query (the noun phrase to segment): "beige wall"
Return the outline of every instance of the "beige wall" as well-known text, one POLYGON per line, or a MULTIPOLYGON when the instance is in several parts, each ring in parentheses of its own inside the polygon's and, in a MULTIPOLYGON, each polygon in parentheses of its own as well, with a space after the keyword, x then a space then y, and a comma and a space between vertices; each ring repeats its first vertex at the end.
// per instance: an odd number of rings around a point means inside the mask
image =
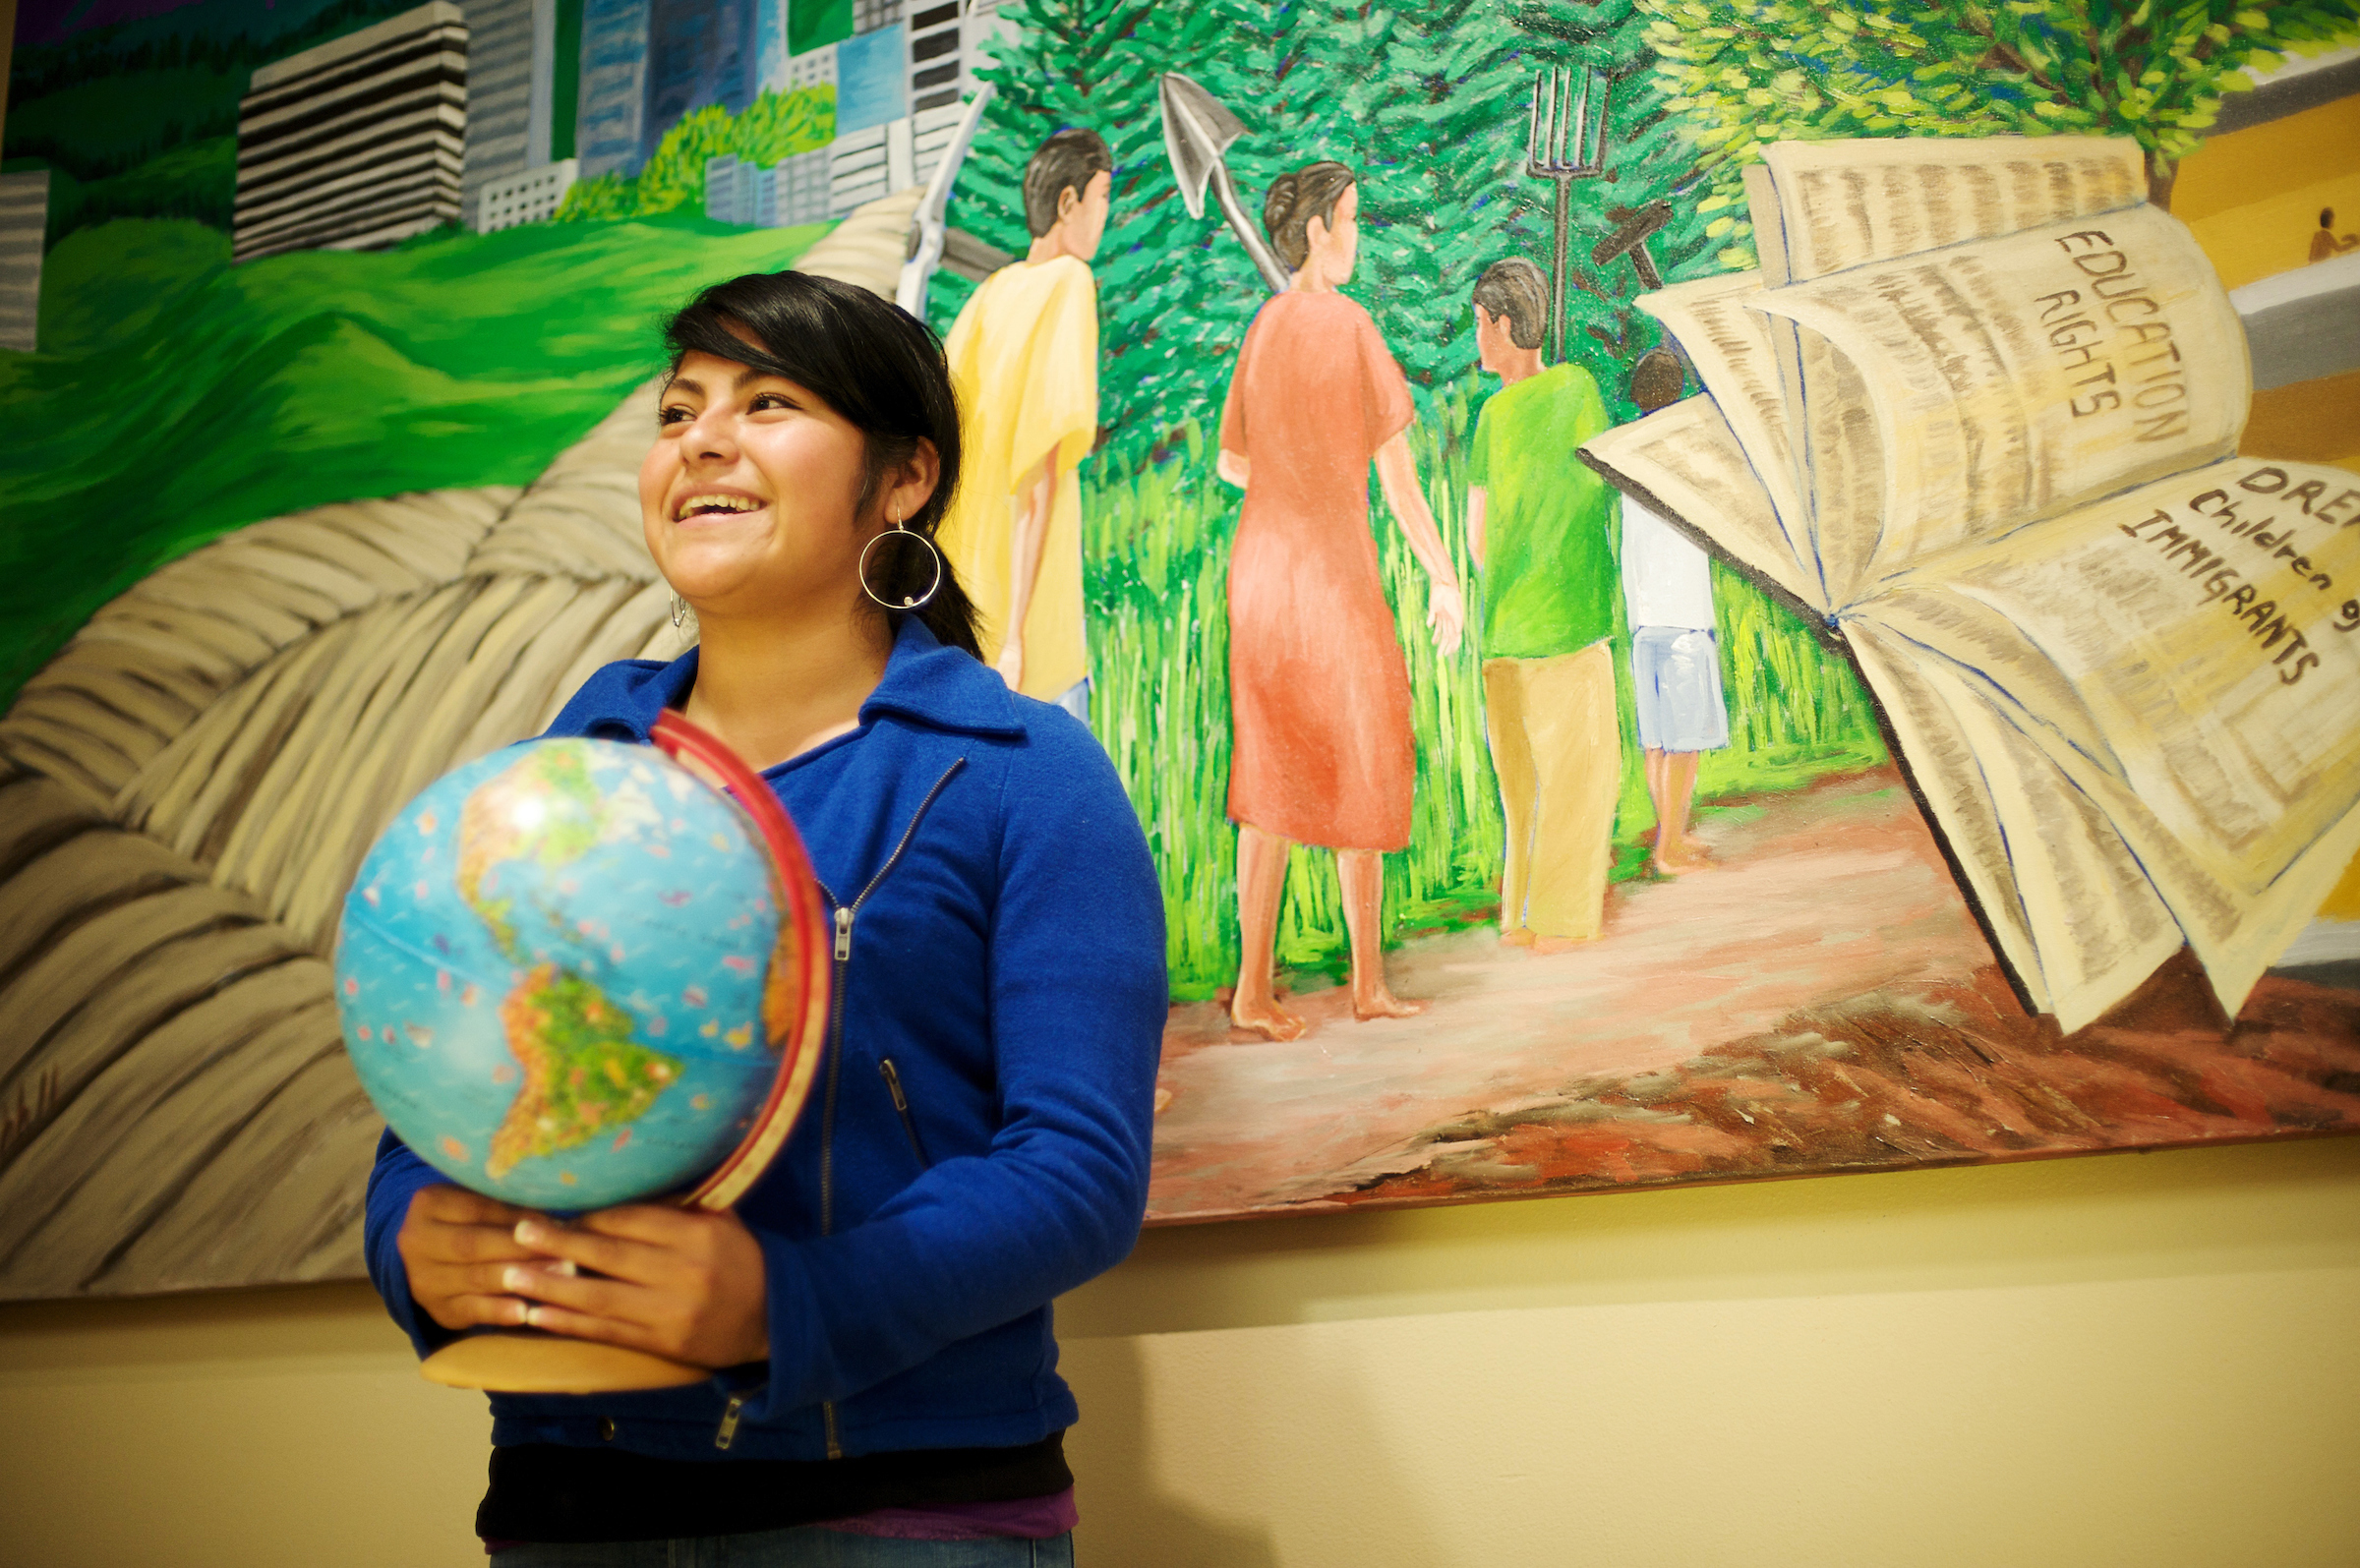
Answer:
MULTIPOLYGON (((1962 1565, 2300 1568, 2360 1562, 2360 1138, 1388 1213, 1312 1216, 1151 1234, 1132 1261, 1063 1305, 1068 1365, 1087 1413, 1073 1439, 1088 1564, 1415 1568, 1535 1563, 1694 1568, 1962 1565)), ((0 1308, 0 1564, 464 1565, 487 1427, 477 1399, 423 1384, 364 1287, 330 1287, 170 1301, 0 1308)))

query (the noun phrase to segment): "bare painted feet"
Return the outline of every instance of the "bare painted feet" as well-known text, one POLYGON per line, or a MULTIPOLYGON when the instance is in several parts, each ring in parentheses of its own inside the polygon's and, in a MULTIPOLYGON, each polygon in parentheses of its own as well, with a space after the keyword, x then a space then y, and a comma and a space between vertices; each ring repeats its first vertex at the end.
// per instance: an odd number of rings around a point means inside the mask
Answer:
POLYGON ((1683 837, 1667 846, 1659 845, 1650 860, 1660 875, 1673 876, 1715 869, 1717 863, 1708 846, 1700 840, 1683 837))
POLYGON ((1398 998, 1382 983, 1365 989, 1357 985, 1353 986, 1352 1003, 1355 1017, 1363 1021, 1384 1017, 1406 1017, 1418 1016, 1428 1010, 1428 1002, 1398 998))
POLYGON ((1597 940, 1596 934, 1585 938, 1536 935, 1532 948, 1537 955, 1547 956, 1564 953, 1586 946, 1597 940))
POLYGON ((1504 945, 1523 947, 1530 947, 1536 938, 1530 928, 1520 927, 1503 928, 1498 939, 1504 945))
POLYGON ((1270 1041, 1290 1041, 1303 1036, 1307 1026, 1302 1018, 1285 1011, 1272 1000, 1250 1002, 1241 998, 1233 1001, 1230 1009, 1233 1027, 1260 1034, 1270 1041))

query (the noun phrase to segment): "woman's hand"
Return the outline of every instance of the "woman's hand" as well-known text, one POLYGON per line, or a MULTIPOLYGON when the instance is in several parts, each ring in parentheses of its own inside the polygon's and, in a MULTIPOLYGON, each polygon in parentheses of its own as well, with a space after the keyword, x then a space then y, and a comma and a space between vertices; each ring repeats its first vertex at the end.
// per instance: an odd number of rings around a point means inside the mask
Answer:
POLYGON ((423 1188, 413 1195, 396 1242, 414 1301, 438 1324, 453 1331, 481 1325, 522 1325, 529 1305, 503 1283, 510 1268, 544 1268, 541 1257, 516 1242, 513 1232, 520 1222, 535 1218, 531 1212, 447 1184, 423 1188))
POLYGON ((734 1212, 717 1213, 638 1203, 594 1212, 567 1226, 530 1214, 515 1224, 513 1242, 529 1256, 571 1264, 586 1272, 568 1276, 527 1263, 507 1266, 503 1288, 531 1301, 523 1321, 533 1328, 634 1348, 687 1364, 716 1368, 768 1358, 766 1271, 758 1243, 734 1212))
POLYGON ((1433 632, 1438 653, 1445 660, 1456 654, 1462 640, 1465 612, 1462 586, 1458 582, 1435 579, 1430 582, 1429 608, 1426 621, 1433 632))

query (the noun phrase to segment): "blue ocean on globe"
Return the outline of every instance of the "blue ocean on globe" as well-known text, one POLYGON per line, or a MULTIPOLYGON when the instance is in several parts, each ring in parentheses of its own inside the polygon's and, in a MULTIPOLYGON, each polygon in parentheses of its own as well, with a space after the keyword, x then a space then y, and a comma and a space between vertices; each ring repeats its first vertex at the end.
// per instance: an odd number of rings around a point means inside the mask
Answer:
POLYGON ((399 1138, 454 1181, 503 1201, 576 1211, 666 1193, 711 1172, 739 1141, 766 1098, 778 1064, 763 1024, 763 990, 781 930, 770 861, 756 831, 728 798, 653 748, 569 737, 525 742, 465 765, 429 786, 397 816, 366 857, 344 907, 335 956, 336 994, 346 1045, 365 1089, 399 1138))

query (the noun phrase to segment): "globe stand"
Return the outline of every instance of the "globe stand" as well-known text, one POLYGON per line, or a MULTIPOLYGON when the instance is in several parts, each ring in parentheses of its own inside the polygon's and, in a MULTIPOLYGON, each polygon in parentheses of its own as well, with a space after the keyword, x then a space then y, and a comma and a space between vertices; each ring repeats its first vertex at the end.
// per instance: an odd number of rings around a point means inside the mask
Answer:
POLYGON ((420 1366, 426 1379, 445 1386, 501 1392, 536 1394, 585 1394, 654 1389, 699 1383, 713 1375, 709 1370, 625 1347, 529 1330, 499 1330, 468 1335, 431 1354, 420 1366))

